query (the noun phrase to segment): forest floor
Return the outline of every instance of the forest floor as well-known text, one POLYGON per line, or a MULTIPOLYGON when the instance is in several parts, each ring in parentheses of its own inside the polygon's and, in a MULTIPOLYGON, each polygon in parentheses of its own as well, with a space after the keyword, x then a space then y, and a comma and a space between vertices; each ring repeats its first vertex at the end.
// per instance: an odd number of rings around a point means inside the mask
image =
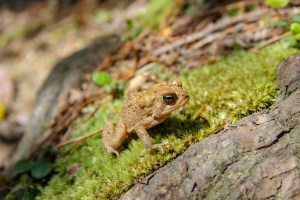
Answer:
MULTIPOLYGON (((143 2, 129 5, 126 1, 116 4, 112 1, 99 4, 95 3, 86 3, 82 1, 75 4, 61 3, 51 3, 51 1, 29 2, 28 5, 12 1, 12 3, 7 5, 3 2, 0 8, 0 18, 2 19, 0 23, 0 85, 0 118, 1 122, 0 126, 1 134, 5 140, 6 136, 10 140, 17 141, 28 123, 36 98, 38 91, 53 67, 58 61, 79 50, 89 45, 100 36, 109 34, 113 32, 118 32, 125 28, 125 16, 129 17, 135 14, 132 10, 138 10, 142 8, 143 2), (7 136, 7 132, 16 132, 11 129, 17 130, 14 137, 7 136)), ((11 142, 7 143, 1 141, 0 166, 4 165, 5 159, 15 147, 17 142, 11 142)))
MULTIPOLYGON (((120 50, 113 54, 108 55, 98 67, 99 70, 108 72, 116 84, 108 85, 100 98, 104 99, 108 97, 114 99, 110 109, 117 109, 120 103, 118 92, 129 94, 134 91, 146 88, 152 84, 175 75, 180 76, 183 71, 190 71, 200 69, 205 65, 217 63, 222 60, 224 55, 229 55, 234 51, 260 52, 261 49, 284 38, 290 46, 296 46, 297 42, 291 35, 289 28, 292 22, 300 22, 298 1, 291 1, 289 6, 276 10, 269 8, 261 1, 225 1, 221 3, 214 1, 204 4, 199 1, 149 1, 137 0, 132 2, 122 1, 105 1, 101 3, 82 1, 72 5, 64 4, 60 5, 46 1, 34 2, 17 11, 12 8, 1 8, 0 20, 0 78, 0 116, 1 124, 9 122, 15 125, 11 128, 21 127, 20 133, 28 123, 38 90, 56 62, 77 51, 93 43, 99 37, 115 33, 119 35, 123 45, 120 50)), ((196 106, 199 102, 195 101, 193 107, 198 111, 194 113, 187 111, 194 119, 207 120, 207 112, 214 112, 216 108, 209 106, 196 106)), ((8 143, 1 141, 0 150, 0 164, 2 165, 7 157, 16 146, 18 139, 8 143)), ((270 105, 269 98, 263 106, 254 107, 241 114, 233 114, 229 120, 233 122, 244 116, 270 105)), ((95 93, 95 83, 88 80, 88 86, 81 90, 86 99, 95 95, 99 95, 99 91, 95 93)), ((133 183, 126 183, 121 190, 116 191, 110 196, 106 196, 115 188, 109 188, 102 197, 114 197, 133 183)), ((58 117, 53 127, 60 127, 59 131, 71 124, 58 117)), ((273 59, 282 59, 297 51, 293 49, 273 59)), ((49 188, 46 195, 51 196, 53 191, 49 188)), ((141 149, 139 144, 133 144, 133 148, 141 149)), ((194 83, 188 80, 185 76, 185 83, 194 83)), ((176 152, 175 158, 184 148, 176 152)), ((76 164, 74 157, 69 159, 76 164)), ((83 110, 77 110, 79 116, 83 110)), ((199 139, 190 138, 189 142, 195 140, 199 139)), ((86 132, 90 127, 80 131, 86 132)), ((215 126, 214 131, 221 127, 215 126)), ((149 171, 140 174, 147 175, 149 171)), ((229 121, 220 123, 223 125, 229 121)), ((166 160, 171 161, 172 157, 166 160)))

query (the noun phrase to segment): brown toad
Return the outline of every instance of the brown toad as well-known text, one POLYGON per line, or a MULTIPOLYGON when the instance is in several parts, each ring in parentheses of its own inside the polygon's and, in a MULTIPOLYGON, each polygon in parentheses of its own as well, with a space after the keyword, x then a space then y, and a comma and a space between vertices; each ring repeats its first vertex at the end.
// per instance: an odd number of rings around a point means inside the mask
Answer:
POLYGON ((169 117, 173 111, 185 105, 189 101, 189 96, 186 91, 183 90, 181 82, 177 79, 174 79, 167 82, 163 82, 156 84, 145 90, 134 94, 128 97, 118 115, 118 122, 115 130, 111 123, 102 129, 103 131, 102 141, 108 152, 119 155, 117 148, 122 144, 128 133, 135 132, 143 142, 146 148, 151 149, 156 149, 161 148, 161 144, 153 144, 147 130, 148 129, 161 123, 169 117))

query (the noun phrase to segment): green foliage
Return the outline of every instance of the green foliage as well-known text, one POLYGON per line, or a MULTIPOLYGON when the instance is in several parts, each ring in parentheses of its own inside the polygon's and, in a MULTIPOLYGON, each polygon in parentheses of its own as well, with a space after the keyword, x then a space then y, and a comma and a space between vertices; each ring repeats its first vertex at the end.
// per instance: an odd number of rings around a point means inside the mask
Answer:
POLYGON ((95 19, 98 23, 104 23, 108 22, 110 18, 109 11, 104 9, 100 9, 96 12, 95 19))
POLYGON ((159 26, 160 20, 162 20, 164 17, 170 10, 174 4, 175 2, 172 0, 163 0, 165 1, 157 0, 151 0, 144 10, 139 14, 137 18, 141 22, 141 26, 143 29, 146 28, 156 27, 159 26))
POLYGON ((281 27, 286 26, 289 24, 284 20, 280 20, 282 19, 278 20, 272 22, 272 26, 277 27, 281 27))
POLYGON ((14 173, 18 176, 14 179, 16 180, 18 184, 14 185, 14 186, 10 191, 10 193, 6 196, 6 200, 12 200, 16 199, 25 200, 30 200, 35 199, 35 198, 40 192, 39 188, 42 187, 35 183, 33 181, 33 177, 36 181, 40 181, 47 176, 53 171, 53 164, 50 162, 46 160, 38 160, 34 161, 30 160, 21 160, 16 163, 16 164, 14 168, 14 173), (31 176, 27 175, 30 173, 31 176))
POLYGON ((31 170, 34 164, 34 162, 30 160, 21 160, 17 162, 14 169, 15 174, 20 174, 31 170))
POLYGON ((108 72, 102 71, 100 72, 96 72, 92 75, 92 79, 95 84, 99 86, 101 86, 110 85, 113 81, 111 76, 108 72))
POLYGON ((300 23, 300 15, 295 15, 297 16, 293 16, 292 21, 292 22, 299 23, 300 23))
POLYGON ((300 40, 300 24, 298 23, 292 23, 290 27, 293 37, 297 40, 300 40))
POLYGON ((14 168, 14 172, 16 175, 25 173, 26 172, 30 172, 32 176, 33 177, 37 179, 43 178, 44 177, 48 175, 53 170, 53 166, 52 163, 46 160, 38 160, 34 161, 30 160, 21 160, 17 162, 14 168))
POLYGON ((268 6, 273 7, 271 8, 276 8, 285 7, 289 2, 289 0, 265 0, 265 4, 268 6))
POLYGON ((35 179, 40 179, 48 175, 53 169, 53 164, 46 160, 39 160, 35 162, 31 170, 31 173, 32 177, 37 178, 35 179))
POLYGON ((148 4, 146 6, 142 11, 142 12, 138 14, 136 18, 132 20, 128 20, 127 23, 128 33, 123 35, 122 34, 121 40, 123 41, 135 38, 144 30, 146 29, 159 30, 161 21, 170 11, 172 7, 176 1, 170 0, 150 0, 148 4))
POLYGON ((239 8, 235 8, 233 9, 229 9, 231 10, 227 11, 228 15, 234 17, 232 16, 237 16, 239 14, 240 10, 239 8))
MULTIPOLYGON (((99 136, 95 136, 84 141, 82 145, 72 153, 58 158, 55 167, 57 173, 51 180, 38 199, 80 199, 92 200, 97 199, 109 199, 114 198, 130 188, 136 180, 154 171, 185 151, 188 146, 208 136, 229 122, 234 122, 244 116, 260 110, 269 106, 274 102, 277 92, 275 84, 275 69, 279 62, 298 51, 299 50, 290 47, 288 41, 285 40, 264 49, 257 53, 238 52, 233 55, 223 58, 216 64, 206 66, 202 68, 184 72, 181 78, 184 87, 192 97, 186 107, 186 113, 182 114, 178 111, 162 124, 151 129, 149 131, 155 143, 165 143, 164 153, 158 152, 148 152, 142 156, 143 144, 134 134, 127 138, 121 148, 119 158, 107 154, 106 150, 99 140, 99 136), (69 167, 75 163, 81 167, 73 174, 67 173, 69 167)), ((109 119, 112 114, 117 112, 120 108, 122 100, 115 100, 111 103, 106 105, 97 112, 95 117, 86 124, 82 124, 77 120, 77 128, 72 137, 78 137, 103 126, 109 121, 116 121, 116 117, 109 119)))
POLYGON ((126 85, 124 85, 122 81, 119 80, 113 81, 113 79, 109 72, 102 71, 98 71, 100 72, 96 72, 92 75, 92 79, 95 84, 102 87, 104 86, 106 89, 108 93, 112 94, 117 98, 119 98, 120 95, 123 95, 126 85))
POLYGON ((188 15, 193 15, 197 13, 197 7, 192 5, 190 6, 185 10, 185 14, 188 15))
POLYGON ((9 192, 11 193, 7 194, 5 199, 8 200, 33 200, 39 193, 40 192, 34 184, 32 179, 29 175, 25 174, 24 174, 20 176, 20 180, 18 184, 14 186, 14 188, 9 192))
POLYGON ((36 34, 43 28, 44 24, 40 22, 38 22, 22 27, 18 27, 9 32, 5 34, 0 34, 0 48, 4 48, 12 41, 17 38, 31 38, 36 34))
POLYGON ((292 47, 296 48, 300 48, 299 45, 298 41, 291 35, 289 37, 288 35, 285 39, 290 45, 292 47))
POLYGON ((185 5, 181 7, 181 13, 184 13, 186 15, 193 15, 197 13, 198 9, 199 6, 204 3, 204 0, 185 0, 185 5))

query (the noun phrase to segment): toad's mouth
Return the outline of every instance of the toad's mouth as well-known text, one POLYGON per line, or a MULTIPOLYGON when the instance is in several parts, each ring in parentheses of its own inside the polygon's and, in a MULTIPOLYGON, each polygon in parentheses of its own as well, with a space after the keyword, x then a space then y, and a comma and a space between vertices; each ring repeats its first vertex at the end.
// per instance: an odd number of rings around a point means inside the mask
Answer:
POLYGON ((181 103, 180 101, 180 106, 179 104, 178 108, 183 106, 187 104, 190 98, 191 97, 187 94, 186 94, 183 99, 181 103))

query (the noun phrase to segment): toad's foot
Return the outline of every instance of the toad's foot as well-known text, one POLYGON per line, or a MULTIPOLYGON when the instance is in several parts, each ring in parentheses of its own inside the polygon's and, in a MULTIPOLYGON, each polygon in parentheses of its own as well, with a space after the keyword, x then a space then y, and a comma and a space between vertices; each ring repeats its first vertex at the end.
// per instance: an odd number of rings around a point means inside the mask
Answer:
POLYGON ((118 158, 119 156, 119 152, 111 147, 106 145, 105 146, 109 154, 110 153, 116 155, 118 158))
POLYGON ((144 155, 147 151, 151 150, 149 151, 154 150, 159 150, 163 153, 161 154, 164 154, 164 146, 167 144, 154 144, 150 146, 145 148, 142 152, 141 155, 144 155))

